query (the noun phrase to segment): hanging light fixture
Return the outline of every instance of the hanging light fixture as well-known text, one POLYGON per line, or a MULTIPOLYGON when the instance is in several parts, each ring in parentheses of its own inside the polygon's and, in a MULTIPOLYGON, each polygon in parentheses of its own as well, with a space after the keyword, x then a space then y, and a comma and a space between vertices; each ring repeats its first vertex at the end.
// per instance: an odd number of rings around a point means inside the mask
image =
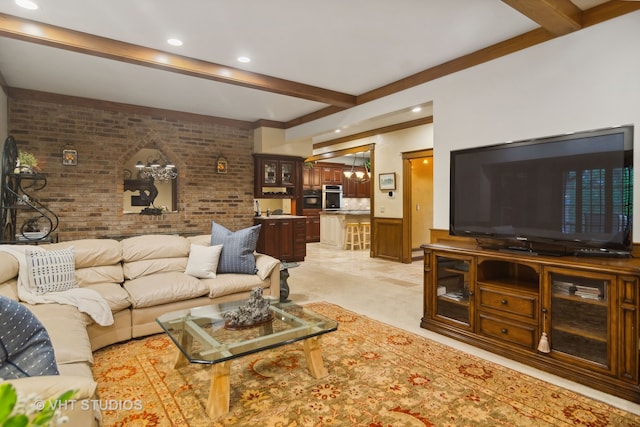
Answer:
POLYGON ((365 171, 359 170, 355 170, 357 159, 357 152, 354 156, 353 164, 352 165, 351 170, 346 170, 343 172, 346 179, 349 179, 358 183, 367 183, 370 179, 370 173, 368 165, 367 167, 367 162, 363 151, 362 156, 362 163, 365 171))
POLYGON ((175 165, 170 162, 159 152, 157 153, 160 159, 155 159, 151 157, 147 159, 147 163, 145 165, 141 160, 137 161, 135 166, 138 170, 138 176, 143 179, 153 179, 155 181, 162 183, 166 183, 173 179, 177 178, 177 171, 175 165))

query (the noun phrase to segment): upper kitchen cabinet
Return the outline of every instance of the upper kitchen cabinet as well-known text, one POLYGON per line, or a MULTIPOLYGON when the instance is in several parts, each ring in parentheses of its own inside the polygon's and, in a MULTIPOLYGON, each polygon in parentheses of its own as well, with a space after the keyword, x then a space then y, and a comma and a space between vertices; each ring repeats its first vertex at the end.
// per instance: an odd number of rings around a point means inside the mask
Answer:
MULTIPOLYGON (((345 177, 343 180, 343 198, 370 198, 370 177, 364 180, 360 180, 348 178, 345 177)), ((345 168, 344 171, 358 171, 371 174, 362 167, 358 167, 356 168, 345 168)))
POLYGON ((304 189, 318 189, 318 190, 322 188, 322 166, 311 163, 303 166, 303 185, 304 189))
POLYGON ((258 198, 296 198, 300 197, 302 190, 302 172, 303 158, 291 156, 283 156, 264 154, 254 154, 255 163, 254 190, 254 196, 258 198))
POLYGON ((342 185, 343 181, 343 167, 340 165, 334 166, 324 165, 322 169, 322 184, 329 184, 342 185))

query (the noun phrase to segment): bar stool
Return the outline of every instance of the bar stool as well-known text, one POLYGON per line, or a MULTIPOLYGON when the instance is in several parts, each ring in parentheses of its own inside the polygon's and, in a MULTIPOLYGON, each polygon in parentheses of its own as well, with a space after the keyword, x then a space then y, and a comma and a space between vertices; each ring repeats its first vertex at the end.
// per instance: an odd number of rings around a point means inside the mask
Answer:
POLYGON ((358 249, 362 249, 362 245, 359 228, 359 223, 346 223, 346 229, 344 249, 350 249, 352 250, 356 248, 358 249))
POLYGON ((360 236, 361 246, 363 249, 368 248, 370 248, 370 235, 371 231, 370 224, 369 222, 362 222, 364 223, 360 223, 360 236))

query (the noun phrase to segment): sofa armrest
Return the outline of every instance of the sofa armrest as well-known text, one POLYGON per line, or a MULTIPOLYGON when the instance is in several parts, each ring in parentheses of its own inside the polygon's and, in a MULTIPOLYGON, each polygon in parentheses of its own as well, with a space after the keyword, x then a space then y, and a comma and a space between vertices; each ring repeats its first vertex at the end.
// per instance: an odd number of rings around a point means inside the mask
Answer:
POLYGON ((258 253, 254 253, 257 271, 257 275, 263 280, 267 279, 272 273, 274 268, 277 268, 279 272, 280 265, 280 261, 275 258, 265 254, 258 253))
POLYGON ((90 377, 70 375, 52 375, 48 376, 27 377, 7 381, 13 385, 19 395, 24 397, 35 396, 39 399, 56 399, 66 391, 74 390, 75 394, 65 403, 59 403, 59 416, 66 418, 65 427, 97 427, 101 425, 101 415, 96 392, 96 383, 90 377))
POLYGON ((77 391, 72 398, 76 400, 90 399, 95 398, 97 383, 92 379, 84 376, 66 375, 49 375, 47 376, 38 376, 7 380, 7 382, 11 383, 19 394, 25 396, 34 394, 43 399, 56 398, 65 392, 71 390, 77 391))
POLYGON ((270 286, 269 295, 276 298, 280 299, 280 270, 281 262, 275 258, 265 254, 255 253, 256 263, 256 267, 258 270, 257 274, 263 281, 270 277, 270 286))

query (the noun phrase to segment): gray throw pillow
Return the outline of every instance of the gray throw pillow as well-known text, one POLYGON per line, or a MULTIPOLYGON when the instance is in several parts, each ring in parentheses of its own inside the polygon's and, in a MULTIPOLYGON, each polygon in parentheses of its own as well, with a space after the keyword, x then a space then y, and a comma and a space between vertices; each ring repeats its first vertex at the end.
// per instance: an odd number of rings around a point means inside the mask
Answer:
POLYGON ((221 274, 226 273, 251 274, 256 274, 257 272, 254 253, 258 240, 261 224, 233 232, 218 224, 212 221, 211 246, 219 245, 223 245, 222 251, 218 265, 217 273, 221 274))
POLYGON ((0 378, 7 379, 36 376, 55 375, 59 374, 57 367, 53 348, 48 334, 41 322, 24 306, 16 301, 0 296, 0 378))

